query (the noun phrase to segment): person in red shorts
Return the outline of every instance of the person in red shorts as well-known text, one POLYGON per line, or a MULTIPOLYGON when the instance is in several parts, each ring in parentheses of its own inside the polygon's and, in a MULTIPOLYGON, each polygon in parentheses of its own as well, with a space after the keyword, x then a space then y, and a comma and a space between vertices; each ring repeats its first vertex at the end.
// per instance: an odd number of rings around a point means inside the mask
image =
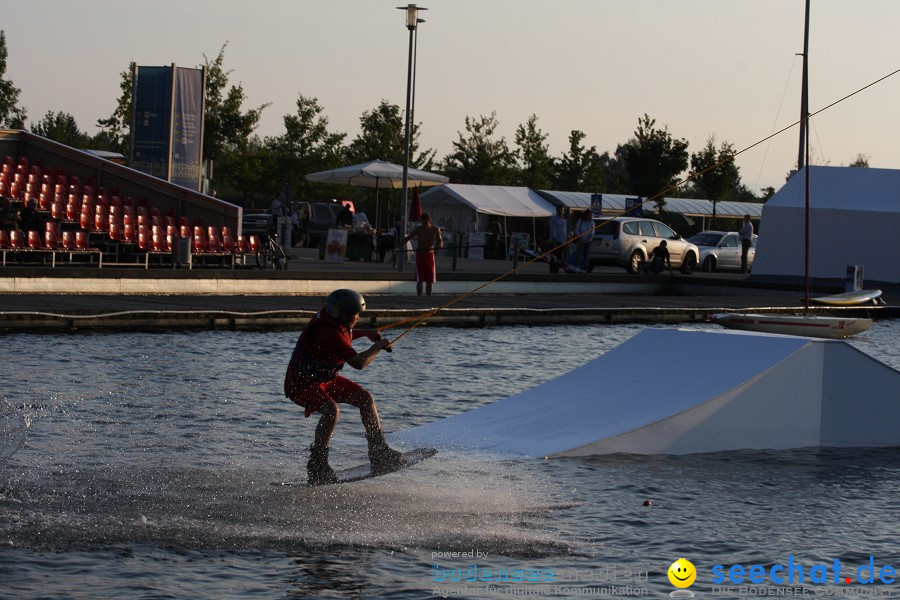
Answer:
POLYGON ((415 228, 398 243, 398 248, 404 246, 412 237, 417 239, 416 256, 417 292, 420 297, 423 292, 423 283, 428 296, 432 295, 433 285, 436 281, 435 248, 443 248, 442 230, 431 223, 430 213, 421 213, 421 224, 415 228))
POLYGON ((404 462, 403 454, 387 446, 372 393, 338 374, 345 364, 360 370, 368 366, 382 349, 387 348, 390 344, 377 329, 353 329, 366 305, 363 296, 354 290, 337 289, 326 298, 325 306, 307 323, 296 344, 285 375, 284 392, 287 397, 304 408, 306 418, 316 411, 321 414, 307 465, 308 481, 312 486, 337 481, 335 472, 328 463, 329 444, 339 416, 339 402, 358 407, 365 428, 370 462, 374 471, 386 470, 404 462), (369 349, 357 353, 351 341, 365 336, 374 342, 369 349))

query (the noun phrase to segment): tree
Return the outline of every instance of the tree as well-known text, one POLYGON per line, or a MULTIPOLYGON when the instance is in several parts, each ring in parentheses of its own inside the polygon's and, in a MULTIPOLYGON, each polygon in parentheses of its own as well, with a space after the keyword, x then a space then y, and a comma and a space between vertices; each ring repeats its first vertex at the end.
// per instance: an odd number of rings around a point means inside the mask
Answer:
POLYGON ((869 156, 861 153, 859 153, 855 159, 847 166, 851 167, 864 168, 869 168, 869 156))
POLYGON ((7 52, 5 36, 5 32, 0 29, 0 126, 15 129, 23 129, 27 114, 25 109, 17 105, 21 90, 13 85, 12 81, 4 79, 7 66, 7 52))
MULTIPOLYGON (((595 145, 585 149, 582 143, 587 134, 578 130, 572 130, 569 137, 569 151, 561 156, 557 163, 557 185, 562 189, 569 191, 592 192, 599 192, 604 191, 604 158, 597 153, 595 145)), ((605 161, 608 162, 608 154, 605 161)))
POLYGON ((308 183, 304 178, 305 174, 340 166, 345 158, 343 142, 347 134, 328 132, 328 118, 322 115, 323 111, 316 97, 307 97, 299 94, 296 114, 284 116, 285 133, 281 136, 266 139, 266 143, 275 159, 272 165, 275 171, 271 180, 274 187, 273 192, 283 183, 289 183, 300 199, 308 197, 308 183))
MULTIPOLYGON (((347 159, 352 163, 359 163, 377 159, 399 164, 403 162, 405 138, 403 117, 399 106, 383 100, 373 111, 365 111, 360 118, 361 132, 351 143, 347 150, 347 159)), ((422 169, 432 169, 435 151, 430 149, 416 155, 419 149, 418 139, 419 135, 419 125, 413 124, 410 140, 410 165, 422 169)))
POLYGON ((549 145, 545 142, 549 136, 537 127, 537 116, 533 114, 527 120, 525 124, 520 124, 516 130, 515 141, 518 147, 515 153, 516 157, 520 162, 519 171, 517 175, 517 184, 536 189, 547 189, 552 183, 555 172, 554 160, 549 153, 549 145))
POLYGON ((216 58, 212 61, 204 54, 204 66, 206 70, 205 108, 204 123, 204 157, 210 160, 218 159, 228 151, 240 151, 246 147, 252 133, 257 127, 263 111, 270 103, 263 104, 256 108, 241 112, 246 96, 241 85, 233 85, 225 92, 232 71, 226 71, 223 67, 226 42, 221 48, 216 58))
POLYGON ((97 125, 101 129, 95 137, 95 145, 104 149, 117 152, 127 156, 130 152, 132 115, 133 109, 133 92, 135 63, 131 62, 128 69, 120 73, 120 88, 121 92, 115 111, 106 119, 98 119, 97 125))
MULTIPOLYGON (((646 198, 665 192, 677 182, 677 176, 688 167, 688 143, 685 139, 675 140, 664 126, 662 129, 655 128, 655 121, 646 114, 638 121, 638 127, 634 134, 634 138, 624 145, 622 152, 632 192, 646 198)), ((663 198, 657 198, 660 214, 664 208, 663 198)))
POLYGON ((704 197, 714 201, 734 200, 741 185, 739 168, 734 162, 734 151, 732 143, 723 142, 717 151, 715 135, 710 135, 703 149, 697 153, 691 155, 692 179, 694 183, 694 188, 704 197))
POLYGON ((84 148, 89 147, 90 137, 79 130, 75 119, 71 114, 60 112, 54 113, 49 110, 40 121, 32 125, 31 129, 33 133, 58 142, 74 148, 84 148))
POLYGON ((465 123, 468 135, 464 136, 462 132, 458 132, 458 140, 453 142, 454 152, 444 157, 445 170, 449 172, 453 180, 461 183, 493 185, 506 185, 512 182, 512 177, 515 167, 515 155, 509 148, 504 137, 495 140, 494 136, 499 123, 496 118, 496 112, 492 112, 489 117, 481 116, 477 119, 466 116, 465 123))

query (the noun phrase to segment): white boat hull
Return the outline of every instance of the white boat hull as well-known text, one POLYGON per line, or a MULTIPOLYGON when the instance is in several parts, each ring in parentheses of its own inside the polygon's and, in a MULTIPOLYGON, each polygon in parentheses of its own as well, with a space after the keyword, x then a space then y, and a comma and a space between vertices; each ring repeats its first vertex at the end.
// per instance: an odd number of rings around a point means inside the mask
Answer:
POLYGON ((789 335, 835 339, 847 338, 869 329, 873 323, 872 319, 849 317, 834 317, 814 315, 754 314, 734 313, 714 314, 713 321, 727 328, 740 330, 789 335))

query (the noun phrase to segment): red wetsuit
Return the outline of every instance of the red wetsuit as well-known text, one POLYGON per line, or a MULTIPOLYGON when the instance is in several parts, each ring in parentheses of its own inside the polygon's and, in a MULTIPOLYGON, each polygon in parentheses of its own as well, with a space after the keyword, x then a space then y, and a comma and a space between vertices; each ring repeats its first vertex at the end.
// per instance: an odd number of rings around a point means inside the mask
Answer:
POLYGON ((320 311, 308 323, 299 337, 288 366, 284 383, 285 396, 304 408, 306 417, 317 411, 325 402, 341 402, 358 406, 368 396, 362 387, 338 374, 347 360, 357 354, 352 345, 353 333, 346 325, 320 311))

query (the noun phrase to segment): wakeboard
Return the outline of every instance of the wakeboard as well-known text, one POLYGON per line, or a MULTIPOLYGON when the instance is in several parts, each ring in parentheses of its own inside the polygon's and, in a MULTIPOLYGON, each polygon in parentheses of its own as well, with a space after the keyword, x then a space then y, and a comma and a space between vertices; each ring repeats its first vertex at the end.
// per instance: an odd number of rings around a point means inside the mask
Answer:
POLYGON ((840 306, 854 306, 866 304, 883 304, 884 302, 881 298, 882 290, 877 289, 873 290, 863 290, 838 294, 827 296, 810 298, 811 301, 821 304, 840 306))
MULTIPOLYGON (((389 474, 405 469, 435 455, 438 451, 433 448, 419 448, 403 453, 405 462, 390 468, 385 469, 373 470, 369 463, 359 465, 345 469, 336 472, 337 478, 336 484, 356 482, 389 474)), ((305 482, 273 482, 273 485, 300 487, 316 487, 305 482)))

